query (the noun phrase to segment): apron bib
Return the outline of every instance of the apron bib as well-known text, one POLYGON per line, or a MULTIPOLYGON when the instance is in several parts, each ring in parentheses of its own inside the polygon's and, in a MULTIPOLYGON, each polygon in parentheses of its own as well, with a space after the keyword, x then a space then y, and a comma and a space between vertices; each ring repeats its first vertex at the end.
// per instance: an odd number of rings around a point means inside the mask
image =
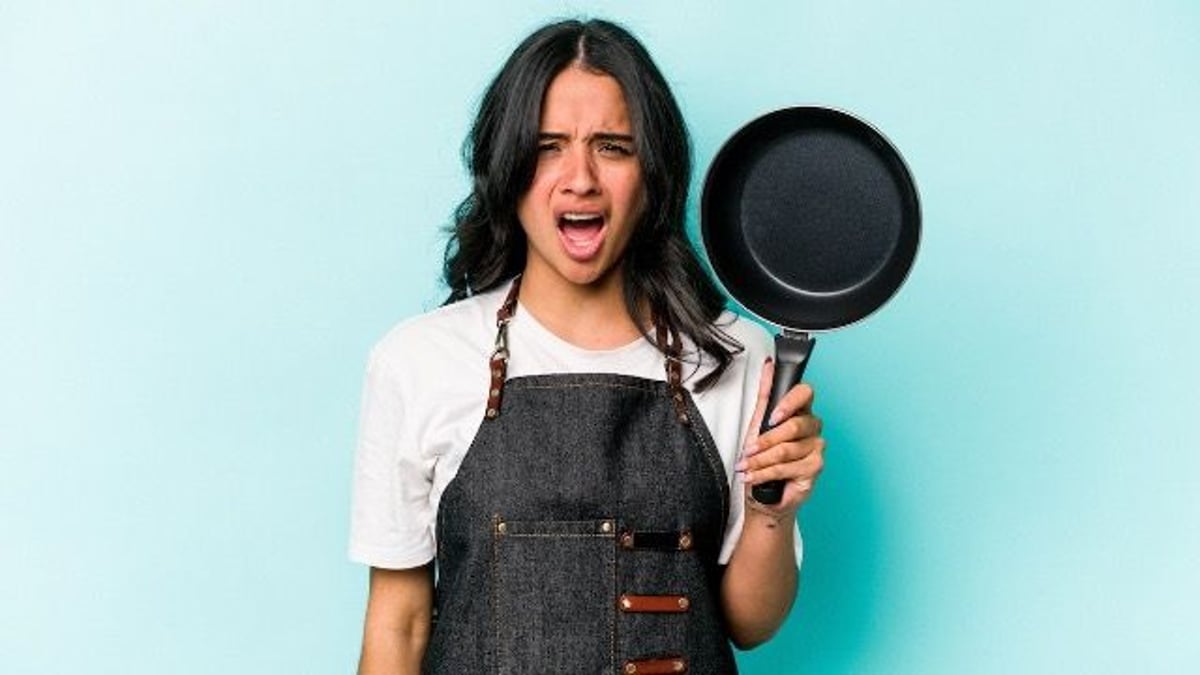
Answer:
POLYGON ((426 674, 622 674, 685 673, 723 675, 737 672, 721 613, 719 594, 722 569, 717 562, 728 512, 729 491, 721 459, 695 405, 681 384, 678 339, 667 343, 661 329, 658 338, 669 354, 667 382, 614 374, 554 374, 503 379, 507 358, 506 329, 516 305, 518 277, 498 315, 498 337, 487 413, 459 470, 442 495, 436 525, 437 555, 436 620, 422 669, 426 674))

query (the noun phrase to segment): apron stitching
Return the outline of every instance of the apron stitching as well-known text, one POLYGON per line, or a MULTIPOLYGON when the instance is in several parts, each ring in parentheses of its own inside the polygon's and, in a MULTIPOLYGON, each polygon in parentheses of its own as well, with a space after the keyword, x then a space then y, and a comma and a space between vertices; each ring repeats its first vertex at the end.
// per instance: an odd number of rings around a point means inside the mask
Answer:
POLYGON ((519 534, 509 533, 503 536, 514 538, 611 538, 613 535, 599 534, 569 533, 564 533, 560 534, 556 533, 525 533, 519 534))
MULTIPOLYGON (((616 666, 617 644, 617 610, 614 602, 608 613, 610 630, 610 670, 615 670, 616 666)), ((618 581, 617 559, 616 552, 616 540, 614 536, 614 541, 613 546, 609 548, 610 569, 612 570, 612 584, 610 597, 616 597, 617 593, 618 581)))
POLYGON ((499 656, 496 652, 500 649, 501 641, 501 631, 498 613, 499 605, 499 591, 498 568, 500 538, 497 532, 497 525, 501 520, 499 514, 494 514, 492 518, 492 552, 490 582, 492 589, 492 623, 494 635, 493 644, 486 650, 492 660, 491 669, 494 673, 499 669, 499 656))
MULTIPOLYGON (((687 425, 698 442, 701 448, 701 453, 705 458, 712 473, 713 480, 717 484, 722 501, 722 523, 728 523, 731 496, 728 478, 724 466, 719 460, 719 454, 714 447, 710 438, 694 425, 687 425)), ((694 400, 689 395, 687 402, 694 410, 695 407, 694 400)))
POLYGON ((587 381, 579 383, 551 384, 525 384, 519 388, 526 389, 549 390, 553 389, 594 388, 601 387, 615 389, 628 389, 637 391, 652 392, 654 387, 616 383, 612 383, 596 380, 598 381, 587 381))

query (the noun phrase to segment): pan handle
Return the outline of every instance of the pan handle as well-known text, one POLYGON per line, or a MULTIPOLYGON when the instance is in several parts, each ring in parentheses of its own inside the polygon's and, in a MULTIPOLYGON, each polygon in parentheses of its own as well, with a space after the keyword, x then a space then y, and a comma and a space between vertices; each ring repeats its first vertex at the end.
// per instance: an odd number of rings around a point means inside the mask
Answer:
MULTIPOLYGON (((775 336, 775 362, 773 382, 769 400, 760 429, 760 434, 764 433, 772 428, 769 422, 770 413, 788 391, 801 380, 816 340, 805 333, 790 332, 786 330, 775 336)), ((776 504, 781 501, 784 489, 784 481, 777 480, 754 485, 751 492, 754 499, 763 504, 776 504)))

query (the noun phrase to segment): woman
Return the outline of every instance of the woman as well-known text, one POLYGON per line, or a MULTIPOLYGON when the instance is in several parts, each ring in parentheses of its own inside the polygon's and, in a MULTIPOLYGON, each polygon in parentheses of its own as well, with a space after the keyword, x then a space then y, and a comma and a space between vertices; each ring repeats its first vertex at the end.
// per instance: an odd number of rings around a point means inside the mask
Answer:
POLYGON ((823 445, 807 385, 794 387, 771 414, 780 425, 758 437, 772 370, 766 332, 723 311, 723 298, 703 272, 683 232, 690 167, 689 146, 680 112, 663 78, 639 42, 618 26, 602 21, 566 21, 541 28, 518 47, 486 92, 467 146, 474 190, 459 209, 444 268, 451 295, 443 308, 400 324, 371 352, 356 469, 351 557, 372 567, 360 673, 735 673, 730 641, 744 649, 768 639, 783 621, 795 596, 799 547, 794 518, 822 467, 823 445), (753 502, 746 487, 775 478, 787 481, 783 501, 771 507, 753 502))

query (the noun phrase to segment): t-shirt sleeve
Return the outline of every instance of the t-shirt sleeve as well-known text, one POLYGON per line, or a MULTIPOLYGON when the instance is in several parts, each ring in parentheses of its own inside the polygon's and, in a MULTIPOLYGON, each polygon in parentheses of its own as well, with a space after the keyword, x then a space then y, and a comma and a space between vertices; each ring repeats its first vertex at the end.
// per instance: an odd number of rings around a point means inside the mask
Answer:
POLYGON ((434 459, 422 454, 414 398, 405 391, 405 378, 396 365, 385 358, 376 347, 369 359, 363 388, 359 432, 354 468, 349 558, 377 568, 404 569, 423 565, 435 557, 432 529, 434 515, 430 502, 434 459))

